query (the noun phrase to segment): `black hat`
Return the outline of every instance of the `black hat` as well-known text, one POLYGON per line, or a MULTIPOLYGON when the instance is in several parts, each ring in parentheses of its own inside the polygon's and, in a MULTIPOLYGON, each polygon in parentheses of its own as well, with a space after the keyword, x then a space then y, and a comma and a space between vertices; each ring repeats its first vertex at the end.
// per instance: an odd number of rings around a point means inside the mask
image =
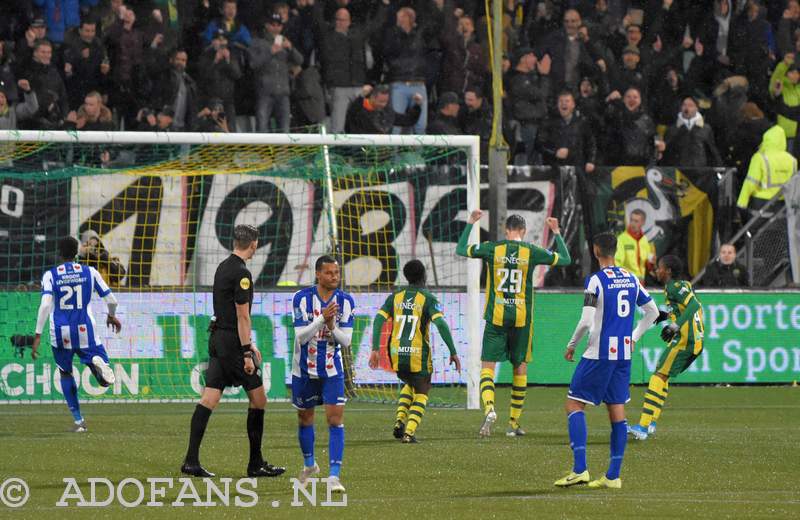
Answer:
POLYGON ((162 109, 158 112, 163 115, 174 118, 175 112, 172 106, 170 105, 166 105, 162 107, 162 109))
POLYGON ((798 63, 794 62, 790 64, 787 69, 787 73, 792 71, 796 71, 800 70, 800 67, 798 67, 798 63))
POLYGON ((440 110, 451 104, 460 104, 459 98, 457 94, 453 92, 446 92, 439 96, 438 105, 438 109, 440 110))
POLYGON ((218 98, 210 98, 207 104, 208 108, 212 110, 219 109, 217 110, 222 110, 224 107, 224 103, 222 99, 218 98))
POLYGON ((34 18, 30 25, 32 27, 46 27, 46 23, 44 19, 42 18, 34 18))
POLYGON ((527 46, 522 46, 515 51, 513 55, 512 65, 516 65, 525 55, 530 54, 535 54, 534 48, 527 46))
POLYGON ((275 12, 274 12, 269 15, 267 19, 267 23, 275 24, 279 24, 283 25, 283 19, 279 13, 275 12))

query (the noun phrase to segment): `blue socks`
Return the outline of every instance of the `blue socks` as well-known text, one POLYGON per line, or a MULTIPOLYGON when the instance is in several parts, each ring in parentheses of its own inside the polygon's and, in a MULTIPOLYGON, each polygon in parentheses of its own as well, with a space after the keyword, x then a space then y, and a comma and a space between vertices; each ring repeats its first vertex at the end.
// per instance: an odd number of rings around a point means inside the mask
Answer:
POLYGON ((337 426, 329 426, 329 444, 330 466, 330 477, 339 477, 342 462, 344 447, 344 425, 337 426))
POLYGON ((75 422, 81 422, 83 419, 80 410, 77 393, 77 387, 71 374, 66 375, 62 372, 60 373, 61 379, 61 387, 69 409, 73 416, 75 422))
POLYGON ((308 426, 299 426, 298 431, 298 437, 300 446, 304 460, 304 465, 307 467, 311 467, 315 465, 314 450, 315 436, 314 425, 310 425, 308 426))
POLYGON ((610 447, 610 461, 609 468, 606 474, 606 478, 612 480, 619 478, 622 463, 627 441, 627 422, 625 420, 611 424, 610 447))
POLYGON ((581 473, 587 470, 586 455, 587 433, 587 428, 585 415, 583 411, 576 411, 568 414, 568 428, 570 441, 570 445, 573 451, 574 460, 573 473, 581 473))

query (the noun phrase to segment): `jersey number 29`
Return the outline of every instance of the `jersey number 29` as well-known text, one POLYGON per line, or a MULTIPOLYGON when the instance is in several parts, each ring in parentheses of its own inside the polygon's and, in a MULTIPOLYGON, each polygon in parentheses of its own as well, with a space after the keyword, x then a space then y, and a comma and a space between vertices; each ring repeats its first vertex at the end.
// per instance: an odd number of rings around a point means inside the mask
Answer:
POLYGON ((517 269, 512 269, 500 268, 496 272, 501 278, 497 288, 498 292, 508 292, 518 294, 521 292, 523 279, 521 270, 517 269))

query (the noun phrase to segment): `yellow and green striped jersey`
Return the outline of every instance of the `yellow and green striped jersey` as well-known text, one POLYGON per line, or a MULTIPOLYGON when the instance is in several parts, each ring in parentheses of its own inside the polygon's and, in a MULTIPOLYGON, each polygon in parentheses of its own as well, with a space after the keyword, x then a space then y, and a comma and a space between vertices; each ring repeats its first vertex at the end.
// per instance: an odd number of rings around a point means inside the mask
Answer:
POLYGON ((700 302, 697 298, 690 282, 682 280, 670 280, 665 285, 665 299, 667 304, 670 308, 671 320, 675 321, 681 328, 680 331, 682 338, 689 342, 703 339, 704 328, 703 319, 703 310, 700 302), (687 308, 689 308, 690 315, 682 316, 687 312, 687 308))
POLYGON ((559 259, 559 254, 528 243, 514 240, 505 240, 497 242, 488 242, 467 246, 467 257, 482 259, 486 266, 486 297, 484 318, 487 322, 499 327, 524 327, 529 325, 532 319, 534 275, 536 265, 555 265, 559 259))
POLYGON ((405 287, 397 289, 388 297, 378 313, 386 319, 392 319, 392 330, 389 345, 389 356, 391 360, 393 370, 402 371, 427 375, 432 373, 432 365, 430 335, 430 324, 436 319, 442 316, 441 307, 435 296, 428 291, 419 287, 405 287))

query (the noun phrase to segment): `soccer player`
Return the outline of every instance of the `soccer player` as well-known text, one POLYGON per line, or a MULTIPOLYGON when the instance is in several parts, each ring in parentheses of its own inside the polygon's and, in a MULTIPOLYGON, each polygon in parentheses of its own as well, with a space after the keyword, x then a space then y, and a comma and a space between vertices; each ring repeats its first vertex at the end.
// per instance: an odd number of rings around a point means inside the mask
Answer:
POLYGON ((558 220, 550 217, 545 221, 555 236, 556 253, 522 241, 526 234, 526 221, 519 215, 512 215, 507 218, 505 226, 505 240, 474 245, 467 245, 473 225, 480 220, 483 211, 477 210, 472 212, 458 242, 456 253, 461 256, 482 259, 486 267, 486 301, 484 317, 486 324, 482 341, 480 384, 481 397, 484 405, 484 419, 479 431, 480 436, 485 437, 491 435, 491 428, 496 420, 494 379, 496 363, 507 360, 513 365, 513 376, 509 422, 506 435, 512 437, 525 435, 519 423, 527 387, 527 363, 531 361, 533 332, 533 278, 536 265, 565 266, 570 264, 571 260, 568 250, 560 234, 558 220))
POLYGON ((72 358, 77 354, 81 362, 89 367, 99 384, 105 387, 115 383, 115 374, 109 365, 106 351, 97 333, 97 326, 90 307, 93 292, 97 292, 107 304, 108 311, 106 325, 118 333, 121 329, 121 323, 115 316, 117 301, 101 275, 92 267, 84 266, 73 261, 78 253, 79 243, 74 237, 66 236, 57 243, 61 263, 45 272, 42 279, 42 295, 32 347, 32 356, 36 360, 45 322, 49 315, 51 344, 54 359, 59 369, 62 392, 75 422, 72 431, 78 433, 87 432, 87 426, 80 410, 77 385, 73 377, 72 358))
POLYGON ((205 378, 205 387, 191 419, 189 444, 181 472, 188 475, 200 477, 215 477, 199 463, 199 449, 211 414, 219 403, 225 388, 232 386, 242 386, 247 393, 249 404, 246 424, 249 449, 248 477, 275 477, 285 472, 285 468, 271 465, 264 460, 262 454, 262 440, 266 397, 260 370, 261 354, 251 340, 251 310, 253 298, 253 287, 252 276, 246 265, 258 249, 258 232, 255 227, 247 225, 236 225, 233 235, 234 252, 219 264, 215 273, 213 287, 213 303, 215 320, 210 328, 209 347, 209 360, 205 378))
POLYGON ((612 233, 601 233, 594 238, 593 252, 599 262, 600 270, 586 278, 582 315, 565 352, 565 360, 574 361, 575 347, 589 330, 588 345, 573 375, 566 401, 569 437, 574 459, 573 471, 555 482, 555 486, 562 487, 588 483, 590 488, 621 488, 620 472, 627 439, 624 405, 629 401, 631 357, 635 344, 658 317, 658 308, 634 275, 614 264, 617 239, 612 233), (587 429, 584 411, 586 404, 598 405, 602 402, 606 403, 611 424, 610 451, 610 463, 607 472, 599 479, 590 482, 586 459, 587 429), (634 331, 634 305, 644 307, 645 315, 634 331))
POLYGON ((450 353, 449 360, 459 372, 461 366, 448 325, 444 319, 440 305, 435 296, 425 289, 426 273, 424 265, 417 259, 407 262, 403 269, 403 273, 409 285, 395 289, 387 298, 373 322, 372 351, 369 362, 370 368, 375 369, 379 366, 379 353, 383 326, 388 318, 393 321, 389 349, 392 368, 404 385, 400 392, 393 435, 404 443, 418 443, 415 433, 424 415, 431 386, 432 365, 430 335, 430 324, 434 323, 450 353))
POLYGON ((667 397, 669 388, 669 378, 674 377, 686 370, 702 352, 703 347, 702 343, 704 330, 702 307, 694 292, 690 282, 678 279, 682 269, 682 261, 677 257, 670 254, 659 259, 656 275, 660 283, 664 283, 666 302, 670 309, 670 313, 662 313, 661 318, 670 322, 662 329, 661 336, 668 346, 660 357, 656 370, 649 380, 648 388, 645 394, 643 408, 639 423, 629 428, 629 432, 638 440, 646 440, 649 435, 655 433, 656 425, 667 397))
POLYGON ((337 260, 330 256, 324 255, 317 259, 315 266, 317 285, 300 290, 293 296, 294 329, 295 335, 292 374, 292 404, 297 410, 299 423, 298 438, 304 461, 304 466, 298 479, 302 485, 311 477, 321 471, 315 460, 314 451, 315 436, 314 427, 315 407, 324 403, 329 430, 329 455, 330 469, 328 489, 334 492, 344 492, 345 488, 339 480, 345 442, 344 437, 343 412, 346 400, 341 348, 351 345, 354 310, 354 300, 350 295, 339 289, 340 277, 340 268, 337 260))

